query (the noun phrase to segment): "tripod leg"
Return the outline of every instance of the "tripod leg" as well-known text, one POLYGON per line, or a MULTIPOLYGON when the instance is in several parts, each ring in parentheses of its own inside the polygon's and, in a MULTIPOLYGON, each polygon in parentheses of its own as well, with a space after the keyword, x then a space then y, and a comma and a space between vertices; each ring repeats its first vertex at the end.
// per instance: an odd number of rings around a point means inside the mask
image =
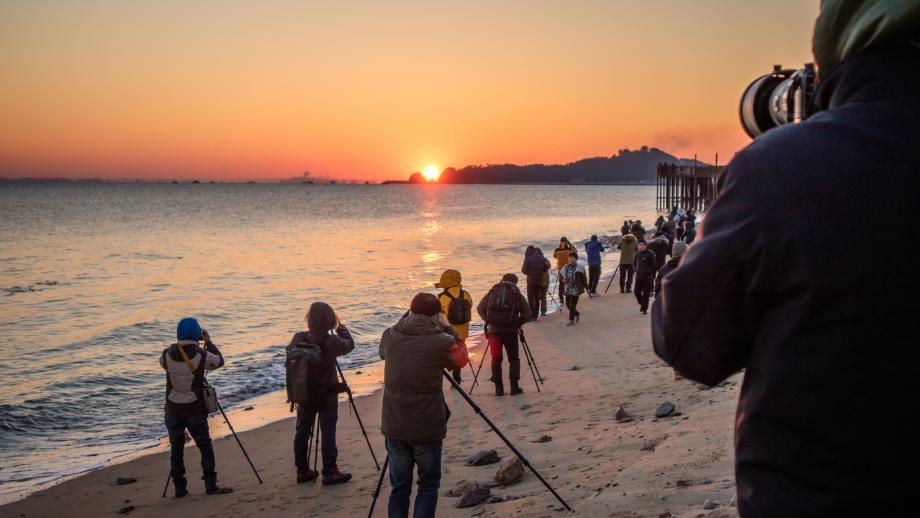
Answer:
POLYGON ((224 418, 229 427, 231 432, 239 446, 244 456, 248 462, 253 471, 261 485, 263 482, 258 472, 252 462, 250 458, 238 436, 219 402, 218 401, 217 405, 220 412, 224 418))
POLYGON ((525 349, 529 354, 538 378, 539 378, 541 384, 545 383, 543 379, 536 362, 535 358, 532 353, 527 343, 522 330, 521 329, 520 334, 521 341, 525 349))
POLYGON ((537 376, 536 376, 529 351, 522 341, 521 345, 521 349, 523 349, 524 355, 533 378, 538 392, 541 392, 540 384, 537 380, 537 376))
POLYGON ((314 459, 314 469, 316 472, 320 472, 318 464, 318 458, 320 447, 320 436, 319 413, 317 410, 314 432, 315 436, 314 459))
POLYGON ((473 409, 499 437, 523 463, 568 511, 572 512, 572 509, 542 476, 519 451, 484 413, 482 410, 473 400, 450 376, 446 371, 442 371, 442 373, 473 409))
POLYGON ((486 357, 486 354, 490 351, 489 347, 488 340, 486 340, 485 349, 482 354, 482 357, 479 365, 474 375, 474 380, 470 390, 471 394, 476 386, 478 382, 478 377, 480 373, 486 357))
POLYGON ((389 454, 387 454, 376 486, 375 490, 373 494, 373 498, 368 515, 368 518, 372 517, 375 506, 380 493, 384 476, 387 471, 389 460, 389 454))
POLYGON ((172 473, 171 469, 167 477, 162 497, 165 498, 168 490, 172 473))
POLYGON ((613 282, 620 267, 620 265, 618 264, 610 279, 606 288, 604 292, 606 294, 608 291, 613 282))
POLYGON ((336 359, 336 367, 342 381, 346 386, 346 391, 349 402, 358 422, 360 428, 368 446, 370 452, 376 468, 378 471, 381 469, 373 449, 370 442, 362 421, 359 414, 351 392, 347 385, 343 372, 336 359))

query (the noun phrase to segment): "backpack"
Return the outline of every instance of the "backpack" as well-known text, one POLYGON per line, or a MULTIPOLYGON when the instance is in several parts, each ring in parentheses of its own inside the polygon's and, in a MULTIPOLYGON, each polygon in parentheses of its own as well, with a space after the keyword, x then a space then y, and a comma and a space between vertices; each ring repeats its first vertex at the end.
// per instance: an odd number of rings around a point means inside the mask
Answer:
POLYGON ((449 290, 444 290, 442 294, 452 299, 447 308, 447 319, 450 324, 455 325, 460 325, 469 323, 471 319, 472 304, 464 295, 465 293, 461 288, 459 297, 455 297, 450 294, 449 290))
POLYGON ((292 405, 297 404, 316 409, 320 406, 322 393, 323 359, 323 353, 321 345, 302 342, 300 343, 292 343, 287 349, 285 365, 286 373, 286 389, 288 401, 292 405))
POLYGON ((516 287, 510 283, 502 282, 492 287, 488 294, 488 301, 485 320, 487 324, 494 325, 501 327, 513 327, 518 325, 518 291, 516 287))

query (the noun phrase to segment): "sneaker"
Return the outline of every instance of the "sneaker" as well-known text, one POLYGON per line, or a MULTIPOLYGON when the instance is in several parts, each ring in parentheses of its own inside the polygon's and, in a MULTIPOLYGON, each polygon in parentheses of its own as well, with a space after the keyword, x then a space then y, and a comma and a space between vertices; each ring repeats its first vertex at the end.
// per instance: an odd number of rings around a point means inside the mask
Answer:
POLYGON ((576 323, 574 321, 570 321, 566 324, 567 328, 568 326, 572 326, 576 323))
POLYGON ((510 395, 514 396, 515 395, 519 395, 523 393, 523 391, 519 386, 515 385, 513 385, 510 391, 510 395))
POLYGON ((632 292, 631 288, 627 288, 626 291, 626 293, 630 293, 632 292))
POLYGON ((297 478, 296 480, 298 484, 310 482, 314 482, 319 476, 319 472, 315 470, 309 470, 309 469, 305 472, 297 472, 297 478))
POLYGON ((576 314, 575 317, 575 323, 581 322, 580 321, 580 314, 576 314))
POLYGON ((648 311, 643 309, 641 312, 643 315, 647 315, 648 313, 646 312, 648 311))
POLYGON ((504 390, 503 385, 497 384, 495 386, 495 396, 504 396, 504 390))
POLYGON ((331 472, 327 475, 323 475, 322 486, 341 484, 346 483, 352 479, 352 475, 348 473, 343 473, 338 470, 337 466, 333 466, 331 472))
POLYGON ((185 487, 176 487, 175 489, 175 493, 174 497, 177 498, 181 498, 187 495, 188 493, 187 488, 185 487))
POLYGON ((620 292, 621 294, 625 294, 626 292, 626 290, 622 288, 621 287, 620 292))
POLYGON ((215 495, 228 494, 233 493, 234 490, 232 488, 224 486, 223 487, 219 486, 214 486, 206 490, 207 495, 215 495))

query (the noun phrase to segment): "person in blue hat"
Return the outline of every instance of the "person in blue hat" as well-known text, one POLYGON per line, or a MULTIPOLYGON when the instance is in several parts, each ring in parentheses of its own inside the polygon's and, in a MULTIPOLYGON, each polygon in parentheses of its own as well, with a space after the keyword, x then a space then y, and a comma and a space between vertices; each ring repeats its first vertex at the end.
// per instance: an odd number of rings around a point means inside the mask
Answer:
POLYGON ((194 318, 183 318, 177 326, 177 341, 161 353, 159 363, 166 372, 166 399, 164 420, 168 433, 170 448, 171 475, 175 489, 175 497, 180 498, 188 494, 184 462, 185 431, 189 433, 199 450, 206 493, 210 495, 232 493, 232 488, 218 486, 214 451, 207 421, 208 411, 203 392, 205 371, 217 369, 224 365, 224 359, 219 349, 211 340, 209 335, 194 318), (204 348, 199 348, 199 341, 204 341, 204 348))

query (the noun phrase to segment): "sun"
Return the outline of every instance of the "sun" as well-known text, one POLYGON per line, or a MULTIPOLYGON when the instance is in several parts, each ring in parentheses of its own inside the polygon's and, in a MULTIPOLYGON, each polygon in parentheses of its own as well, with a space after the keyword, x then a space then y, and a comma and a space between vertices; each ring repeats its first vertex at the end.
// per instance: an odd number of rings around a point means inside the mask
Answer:
POLYGON ((434 165, 428 164, 423 170, 422 175, 427 182, 436 181, 439 177, 441 173, 439 169, 434 165))

